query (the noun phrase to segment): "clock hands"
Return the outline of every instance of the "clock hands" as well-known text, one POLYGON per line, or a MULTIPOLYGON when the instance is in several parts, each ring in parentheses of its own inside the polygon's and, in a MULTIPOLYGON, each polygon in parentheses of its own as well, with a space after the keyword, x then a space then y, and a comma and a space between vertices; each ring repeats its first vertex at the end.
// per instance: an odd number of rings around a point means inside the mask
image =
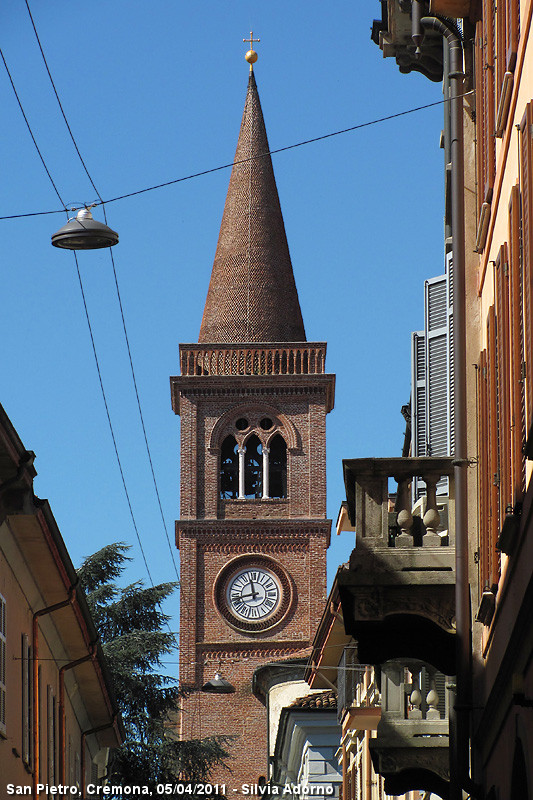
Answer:
POLYGON ((250 598, 254 600, 259 596, 259 592, 255 591, 254 586, 254 585, 251 579, 250 579, 249 583, 252 591, 248 594, 240 594, 240 599, 250 598))

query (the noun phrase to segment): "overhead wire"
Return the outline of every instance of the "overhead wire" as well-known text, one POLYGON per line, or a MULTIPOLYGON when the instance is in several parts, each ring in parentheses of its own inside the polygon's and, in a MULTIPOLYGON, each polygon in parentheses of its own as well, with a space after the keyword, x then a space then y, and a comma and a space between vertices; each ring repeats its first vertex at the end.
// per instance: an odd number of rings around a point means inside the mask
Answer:
MULTIPOLYGON (((42 164, 58 198, 63 207, 61 211, 67 211, 65 204, 54 181, 38 145, 26 115, 19 96, 9 69, 2 50, 0 49, 0 54, 13 91, 26 125, 42 164)), ((59 213, 55 211, 50 213, 59 213)))
MULTIPOLYGON (((101 200, 96 205, 108 204, 126 199, 210 174, 250 161, 273 155, 313 143, 375 125, 450 102, 449 97, 444 99, 419 106, 332 132, 315 137, 289 145, 268 151, 259 155, 234 161, 212 168, 200 171, 127 193, 122 194, 105 200, 101 200)), ((0 215, 0 220, 14 219, 58 213, 64 209, 56 210, 38 211, 7 215, 0 215)), ((473 94, 473 89, 461 95, 463 98, 473 94)))
MULTIPOLYGON (((171 544, 163 509, 145 424, 131 350, 126 324, 116 268, 112 247, 109 251, 124 335, 139 415, 146 449, 156 496, 168 547, 176 576, 179 582, 179 575, 171 544)), ((64 121, 78 157, 91 184, 98 197, 103 209, 105 221, 107 225, 107 215, 104 201, 89 171, 73 133, 62 104, 42 46, 28 0, 25 1, 26 6, 39 49, 53 90, 64 121)), ((78 275, 82 286, 80 273, 78 268, 78 275)), ((143 551, 143 557, 146 564, 146 559, 143 551)), ((123 482, 124 477, 121 470, 123 482)))
MULTIPOLYGON (((87 305, 77 257, 74 250, 76 267, 87 321, 103 399, 119 469, 121 475, 129 509, 137 539, 150 581, 154 585, 134 515, 126 484, 122 465, 119 454, 104 387, 87 305)), ((63 207, 63 211, 68 212, 66 207, 43 156, 32 130, 4 56, 0 49, 0 54, 10 81, 11 85, 30 135, 47 175, 63 207)))
POLYGON ((73 251, 86 317, 94 356, 101 390, 116 457, 128 506, 136 535, 148 576, 152 585, 154 584, 148 564, 136 522, 122 466, 107 401, 101 372, 94 338, 87 305, 76 251, 73 251))

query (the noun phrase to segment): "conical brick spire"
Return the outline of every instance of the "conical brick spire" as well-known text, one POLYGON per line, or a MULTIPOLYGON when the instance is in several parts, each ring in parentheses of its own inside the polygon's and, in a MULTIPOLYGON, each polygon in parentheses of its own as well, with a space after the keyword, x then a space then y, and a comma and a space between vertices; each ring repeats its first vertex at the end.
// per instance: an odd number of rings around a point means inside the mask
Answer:
POLYGON ((201 343, 304 342, 306 338, 292 267, 259 97, 253 72, 251 72, 233 169, 231 175, 199 338, 201 343))

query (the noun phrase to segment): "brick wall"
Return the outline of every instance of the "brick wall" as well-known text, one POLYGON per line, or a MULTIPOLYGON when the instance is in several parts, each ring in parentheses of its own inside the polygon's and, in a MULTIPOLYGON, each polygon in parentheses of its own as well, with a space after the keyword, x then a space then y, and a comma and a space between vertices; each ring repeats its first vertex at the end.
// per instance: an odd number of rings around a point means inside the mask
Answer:
POLYGON ((326 600, 326 550, 329 543, 330 521, 326 520, 325 445, 325 418, 332 405, 333 375, 243 377, 235 376, 183 376, 172 381, 179 383, 179 395, 174 406, 181 415, 181 518, 176 525, 177 544, 180 550, 181 572, 180 680, 195 691, 183 702, 179 725, 183 738, 198 738, 209 735, 233 736, 231 773, 217 771, 212 781, 226 783, 228 796, 235 796, 243 783, 255 783, 260 775, 268 775, 266 710, 252 692, 253 673, 256 668, 275 659, 307 654, 326 600), (255 424, 263 415, 274 419, 287 444, 287 498, 279 500, 219 500, 220 444, 229 431, 238 436, 234 420, 242 415, 255 424), (215 590, 218 575, 230 561, 248 555, 261 555, 279 565, 289 578, 292 601, 283 619, 269 631, 249 632, 234 629, 217 609, 215 590), (236 694, 219 696, 202 693, 199 688, 215 674, 220 664, 222 675, 236 687, 236 694))

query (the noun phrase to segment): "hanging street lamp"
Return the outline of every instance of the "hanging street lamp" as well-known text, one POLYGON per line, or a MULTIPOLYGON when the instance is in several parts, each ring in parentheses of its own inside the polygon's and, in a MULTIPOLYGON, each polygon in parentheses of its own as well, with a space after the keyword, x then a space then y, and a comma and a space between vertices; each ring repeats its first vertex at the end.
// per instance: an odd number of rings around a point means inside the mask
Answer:
POLYGON ((51 242, 53 246, 64 249, 79 250, 95 249, 115 246, 119 240, 118 233, 114 231, 105 224, 93 219, 90 208, 82 208, 77 213, 76 217, 70 220, 51 237, 51 242))

